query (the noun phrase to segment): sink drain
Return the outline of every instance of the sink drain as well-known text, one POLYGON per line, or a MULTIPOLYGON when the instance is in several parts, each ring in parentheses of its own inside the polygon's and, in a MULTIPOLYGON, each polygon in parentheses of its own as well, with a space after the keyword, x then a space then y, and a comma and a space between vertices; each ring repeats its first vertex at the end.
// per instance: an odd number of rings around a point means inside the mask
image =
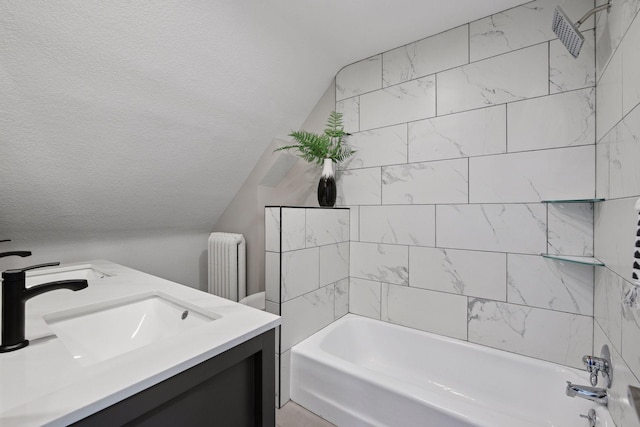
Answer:
POLYGON ((188 317, 189 313, 189 312, 190 311, 186 310, 182 313, 181 318, 182 320, 186 319, 188 317))

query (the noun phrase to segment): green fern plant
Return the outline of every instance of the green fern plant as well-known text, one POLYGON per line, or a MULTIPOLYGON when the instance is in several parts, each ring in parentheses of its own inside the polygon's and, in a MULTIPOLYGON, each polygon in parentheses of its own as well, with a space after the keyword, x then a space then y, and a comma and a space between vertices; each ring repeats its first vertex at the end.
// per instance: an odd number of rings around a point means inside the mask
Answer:
POLYGON ((334 162, 339 163, 345 160, 356 152, 346 145, 345 138, 351 134, 344 131, 342 119, 342 114, 332 110, 329 116, 327 123, 327 127, 322 135, 302 130, 298 131, 293 131, 289 134, 298 144, 285 146, 278 148, 273 151, 292 150, 296 150, 296 155, 310 163, 322 164, 325 159, 332 159, 334 162))

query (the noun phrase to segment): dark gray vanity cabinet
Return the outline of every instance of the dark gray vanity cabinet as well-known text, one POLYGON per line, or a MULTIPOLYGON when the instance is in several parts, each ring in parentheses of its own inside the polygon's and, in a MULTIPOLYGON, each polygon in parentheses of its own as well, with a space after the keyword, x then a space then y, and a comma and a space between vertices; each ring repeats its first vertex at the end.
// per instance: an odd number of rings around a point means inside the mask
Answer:
POLYGON ((206 426, 231 426, 235 427, 254 426, 275 427, 275 329, 272 329, 196 366, 77 422, 74 426, 142 426, 146 427, 171 426, 191 427, 206 426))

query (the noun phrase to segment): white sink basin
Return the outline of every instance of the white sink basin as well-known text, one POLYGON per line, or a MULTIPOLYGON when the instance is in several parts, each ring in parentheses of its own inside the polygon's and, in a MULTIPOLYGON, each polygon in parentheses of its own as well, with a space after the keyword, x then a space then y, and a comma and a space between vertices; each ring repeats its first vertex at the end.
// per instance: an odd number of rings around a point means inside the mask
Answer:
POLYGON ((160 292, 154 291, 65 311, 44 315, 43 319, 81 365, 90 365, 160 341, 178 335, 219 318, 217 314, 204 311, 192 305, 160 292))
POLYGON ((101 279, 112 276, 111 275, 100 271, 90 264, 86 264, 84 265, 79 265, 38 269, 29 271, 26 272, 26 283, 27 287, 54 281, 67 280, 73 280, 84 279, 89 281, 90 284, 92 280, 101 279))

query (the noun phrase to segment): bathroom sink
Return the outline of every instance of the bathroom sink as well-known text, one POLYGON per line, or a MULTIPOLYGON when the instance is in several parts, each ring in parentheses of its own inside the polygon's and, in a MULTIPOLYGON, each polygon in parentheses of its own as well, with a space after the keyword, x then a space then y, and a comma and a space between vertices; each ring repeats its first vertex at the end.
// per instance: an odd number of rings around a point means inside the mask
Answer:
POLYGON ((49 282, 63 280, 76 280, 83 279, 88 280, 91 285, 91 280, 100 279, 111 276, 112 275, 100 271, 90 264, 86 264, 82 265, 78 265, 48 268, 43 268, 26 272, 26 283, 27 287, 49 282))
POLYGON ((215 320, 221 316, 203 310, 161 292, 152 291, 141 294, 46 315, 42 318, 79 363, 83 365, 90 365, 181 334, 215 320))

